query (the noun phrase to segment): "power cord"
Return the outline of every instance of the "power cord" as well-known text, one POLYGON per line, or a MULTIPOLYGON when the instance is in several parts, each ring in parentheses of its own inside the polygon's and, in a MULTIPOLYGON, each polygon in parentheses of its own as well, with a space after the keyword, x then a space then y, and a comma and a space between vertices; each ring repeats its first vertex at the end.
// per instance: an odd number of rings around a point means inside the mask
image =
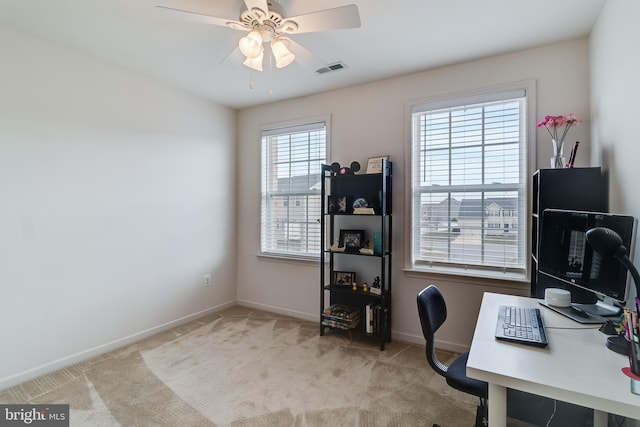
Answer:
POLYGON ((546 329, 550 329, 569 330, 575 330, 594 329, 599 329, 599 326, 591 327, 559 327, 549 326, 545 325, 544 327, 546 331, 546 329))
MULTIPOLYGON (((548 420, 546 424, 546 427, 550 427, 549 426, 556 413, 557 407, 557 400, 555 399, 552 401, 554 402, 554 406, 553 411, 548 420)), ((569 329, 571 329, 570 327, 569 329)))

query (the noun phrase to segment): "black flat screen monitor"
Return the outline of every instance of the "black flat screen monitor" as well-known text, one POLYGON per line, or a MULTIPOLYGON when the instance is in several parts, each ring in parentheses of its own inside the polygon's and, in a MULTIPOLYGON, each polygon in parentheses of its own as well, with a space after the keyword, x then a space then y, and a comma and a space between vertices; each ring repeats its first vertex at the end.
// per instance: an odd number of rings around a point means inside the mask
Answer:
POLYGON ((605 213, 551 209, 546 209, 542 216, 538 266, 539 272, 558 280, 565 284, 577 287, 592 292, 598 296, 597 304, 581 304, 580 308, 588 312, 602 316, 616 315, 621 311, 619 306, 624 304, 628 296, 628 291, 631 278, 623 264, 615 257, 604 257, 593 251, 586 239, 586 232, 593 227, 605 227, 613 230, 620 235, 629 254, 629 258, 633 259, 636 235, 637 221, 633 216, 605 213))

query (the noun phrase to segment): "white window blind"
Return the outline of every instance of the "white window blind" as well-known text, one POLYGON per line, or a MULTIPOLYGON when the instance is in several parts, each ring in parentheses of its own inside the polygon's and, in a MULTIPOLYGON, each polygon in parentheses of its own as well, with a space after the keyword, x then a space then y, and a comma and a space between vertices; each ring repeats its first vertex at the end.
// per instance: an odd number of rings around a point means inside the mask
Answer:
POLYGON ((299 257, 319 257, 320 247, 320 193, 321 165, 326 162, 326 121, 282 128, 270 129, 262 131, 262 176, 261 253, 284 256, 299 257))
POLYGON ((412 110, 412 219, 411 224, 412 264, 418 268, 443 266, 447 268, 476 269, 498 272, 508 271, 522 273, 525 269, 526 215, 525 209, 526 185, 526 96, 523 91, 492 94, 488 96, 415 106, 412 110))

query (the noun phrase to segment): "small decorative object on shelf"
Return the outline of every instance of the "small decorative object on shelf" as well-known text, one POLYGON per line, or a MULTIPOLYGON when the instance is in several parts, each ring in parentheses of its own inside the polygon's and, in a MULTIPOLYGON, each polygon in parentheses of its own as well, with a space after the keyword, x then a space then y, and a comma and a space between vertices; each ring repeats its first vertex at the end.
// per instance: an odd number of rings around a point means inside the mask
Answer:
POLYGON ((368 203, 366 199, 362 197, 358 197, 354 200, 353 205, 353 213, 356 214, 367 214, 371 215, 375 214, 375 210, 371 207, 368 206, 368 203))
POLYGON ((374 232, 373 239, 373 250, 375 255, 381 255, 382 253, 382 236, 381 232, 374 232))
POLYGON ((335 162, 331 164, 331 171, 336 174, 345 175, 352 175, 359 171, 360 169, 360 165, 357 161, 353 161, 350 166, 351 167, 341 167, 339 163, 335 162))
POLYGON ((368 255, 373 255, 374 253, 374 252, 369 243, 369 241, 367 241, 366 244, 366 246, 359 249, 359 253, 361 254, 368 255))
POLYGON ((378 157, 373 157, 368 159, 367 168, 366 174, 377 173, 381 173, 382 171, 383 160, 388 160, 390 156, 380 156, 378 157))
POLYGON ((363 292, 368 292, 369 289, 368 284, 369 283, 365 282, 363 284, 363 292))
MULTIPOLYGON (((572 112, 571 114, 555 116, 548 115, 541 121, 537 123, 536 128, 545 127, 552 139, 553 149, 553 155, 551 158, 551 168, 565 168, 566 165, 563 151, 564 147, 565 138, 570 127, 574 126, 581 122, 572 112), (563 128, 560 135, 558 135, 558 128, 563 128)), ((576 154, 572 152, 573 158, 576 154)))
POLYGON ((372 294, 381 295, 381 291, 380 278, 379 276, 376 276, 371 286, 370 291, 372 294))
POLYGON ((346 246, 340 246, 340 244, 338 241, 330 246, 330 250, 333 252, 344 252, 346 248, 344 247, 346 246))

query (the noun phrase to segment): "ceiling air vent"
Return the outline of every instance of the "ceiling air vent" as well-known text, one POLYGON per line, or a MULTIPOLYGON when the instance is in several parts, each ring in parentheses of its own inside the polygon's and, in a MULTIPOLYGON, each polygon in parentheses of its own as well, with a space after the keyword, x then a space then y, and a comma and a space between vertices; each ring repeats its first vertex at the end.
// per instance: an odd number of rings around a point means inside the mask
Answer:
POLYGON ((321 74, 340 70, 346 68, 347 68, 345 63, 341 62, 337 62, 335 63, 329 64, 325 67, 320 68, 316 70, 316 73, 321 74))

